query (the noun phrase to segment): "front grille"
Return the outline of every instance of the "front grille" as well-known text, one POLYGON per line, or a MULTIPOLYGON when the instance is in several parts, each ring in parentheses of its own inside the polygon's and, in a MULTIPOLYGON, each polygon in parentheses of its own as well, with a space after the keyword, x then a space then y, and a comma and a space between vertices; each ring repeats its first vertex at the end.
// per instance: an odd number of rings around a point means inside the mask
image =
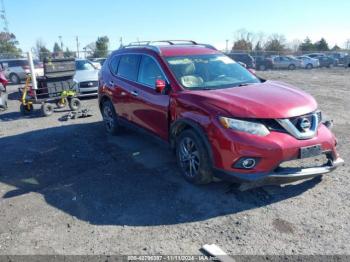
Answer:
POLYGON ((295 117, 289 119, 294 126, 301 132, 305 132, 305 130, 301 128, 301 122, 303 119, 307 119, 311 124, 312 125, 314 120, 313 115, 314 114, 309 114, 307 115, 306 115, 295 117))
POLYGON ((271 131, 282 132, 286 132, 286 131, 276 120, 272 119, 263 119, 262 121, 265 126, 271 131))
POLYGON ((80 82, 79 86, 81 87, 79 88, 87 88, 98 87, 98 81, 87 81, 83 82, 80 82))
POLYGON ((287 161, 281 163, 278 168, 281 169, 293 168, 293 169, 297 168, 301 168, 320 167, 325 165, 328 164, 328 160, 329 161, 326 154, 323 154, 315 157, 300 159, 298 159, 287 161))

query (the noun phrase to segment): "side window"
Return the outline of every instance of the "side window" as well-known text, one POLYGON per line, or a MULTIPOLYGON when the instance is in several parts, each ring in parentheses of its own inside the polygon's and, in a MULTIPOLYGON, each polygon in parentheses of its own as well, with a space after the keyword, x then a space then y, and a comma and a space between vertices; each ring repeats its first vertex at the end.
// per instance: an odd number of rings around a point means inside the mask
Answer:
POLYGON ((111 60, 109 67, 110 67, 110 72, 111 70, 112 74, 117 75, 117 72, 120 59, 120 58, 119 54, 118 56, 114 56, 111 60))
POLYGON ((122 56, 121 56, 118 68, 118 75, 125 78, 129 80, 136 81, 137 79, 139 62, 141 57, 140 55, 124 55, 122 56))
POLYGON ((142 56, 142 59, 140 64, 138 82, 149 86, 154 87, 157 79, 161 79, 165 80, 165 78, 161 70, 156 62, 151 57, 147 56, 142 56))

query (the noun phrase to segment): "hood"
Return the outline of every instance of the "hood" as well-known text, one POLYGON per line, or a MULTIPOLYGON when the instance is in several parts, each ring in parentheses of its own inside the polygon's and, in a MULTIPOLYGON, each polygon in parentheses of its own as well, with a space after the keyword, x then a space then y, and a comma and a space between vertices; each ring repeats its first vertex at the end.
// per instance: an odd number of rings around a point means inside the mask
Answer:
POLYGON ((288 118, 303 115, 311 112, 317 110, 317 104, 314 98, 310 95, 299 89, 287 84, 273 81, 267 81, 260 84, 254 84, 247 86, 238 87, 216 90, 194 91, 190 92, 197 98, 193 98, 199 101, 199 100, 205 105, 209 105, 216 110, 218 114, 225 113, 229 116, 244 118, 288 118))
POLYGON ((74 80, 78 82, 91 81, 98 81, 98 74, 99 70, 77 70, 74 76, 74 80))

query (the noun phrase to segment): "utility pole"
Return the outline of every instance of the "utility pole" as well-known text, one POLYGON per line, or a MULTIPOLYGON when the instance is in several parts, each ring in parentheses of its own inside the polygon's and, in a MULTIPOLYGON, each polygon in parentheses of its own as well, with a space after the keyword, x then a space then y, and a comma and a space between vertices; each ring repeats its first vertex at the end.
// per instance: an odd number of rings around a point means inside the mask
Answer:
POLYGON ((62 52, 63 51, 63 47, 62 36, 59 36, 60 44, 62 52))
POLYGON ((226 52, 227 54, 229 50, 228 49, 228 45, 229 41, 230 40, 226 39, 226 52))
POLYGON ((79 51, 79 40, 78 36, 76 36, 76 40, 77 52, 77 58, 81 57, 80 56, 79 51))
POLYGON ((9 33, 8 22, 6 14, 5 3, 4 5, 4 0, 1 0, 1 4, 0 17, 3 22, 4 26, 3 28, 6 33, 9 33))

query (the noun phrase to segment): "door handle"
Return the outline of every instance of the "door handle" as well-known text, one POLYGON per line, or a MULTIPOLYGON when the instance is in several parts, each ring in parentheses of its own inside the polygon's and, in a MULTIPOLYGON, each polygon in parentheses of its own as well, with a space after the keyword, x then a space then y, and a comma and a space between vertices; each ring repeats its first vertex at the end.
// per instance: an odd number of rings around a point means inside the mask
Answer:
POLYGON ((114 81, 110 80, 109 82, 109 86, 110 84, 113 88, 114 84, 114 81))
POLYGON ((130 93, 134 96, 138 96, 138 92, 137 91, 133 91, 130 93))

